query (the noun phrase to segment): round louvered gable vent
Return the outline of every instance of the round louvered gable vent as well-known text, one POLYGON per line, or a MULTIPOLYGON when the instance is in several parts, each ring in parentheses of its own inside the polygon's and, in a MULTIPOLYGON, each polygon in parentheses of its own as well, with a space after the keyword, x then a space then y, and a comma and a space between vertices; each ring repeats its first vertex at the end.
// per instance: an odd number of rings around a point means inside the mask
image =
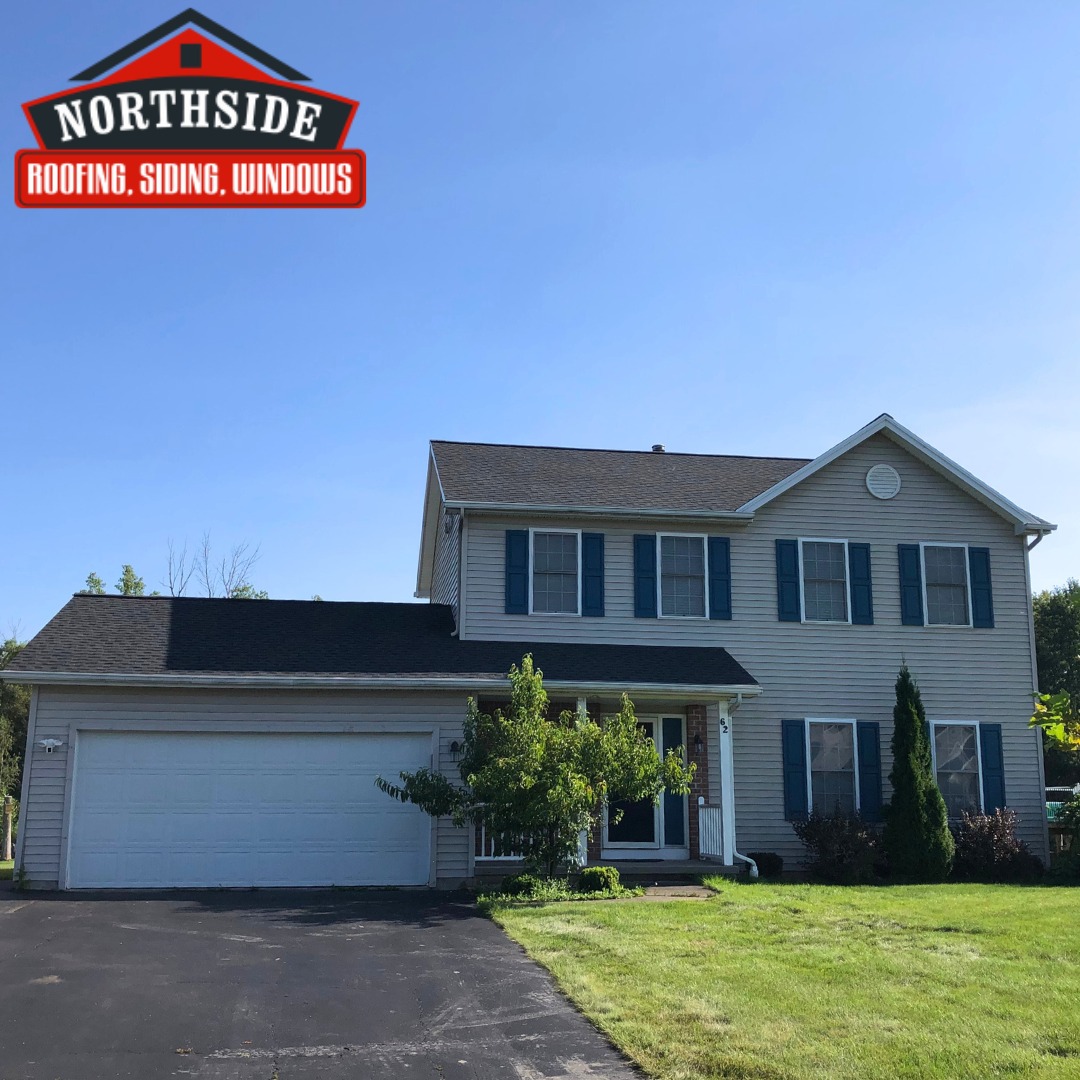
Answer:
POLYGON ((897 470, 890 465, 882 463, 870 468, 866 476, 866 485, 870 493, 877 498, 885 500, 891 499, 899 493, 901 486, 901 479, 897 470))

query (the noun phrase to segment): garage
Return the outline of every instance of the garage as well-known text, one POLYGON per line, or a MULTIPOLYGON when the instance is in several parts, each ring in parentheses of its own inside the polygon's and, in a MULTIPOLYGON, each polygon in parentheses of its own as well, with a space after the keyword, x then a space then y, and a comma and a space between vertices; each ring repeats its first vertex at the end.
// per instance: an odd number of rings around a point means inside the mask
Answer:
POLYGON ((425 885, 431 880, 431 819, 414 807, 394 801, 374 787, 377 775, 395 779, 399 772, 432 764, 431 733, 160 732, 80 731, 76 744, 67 861, 67 885, 71 888, 110 888, 425 885))

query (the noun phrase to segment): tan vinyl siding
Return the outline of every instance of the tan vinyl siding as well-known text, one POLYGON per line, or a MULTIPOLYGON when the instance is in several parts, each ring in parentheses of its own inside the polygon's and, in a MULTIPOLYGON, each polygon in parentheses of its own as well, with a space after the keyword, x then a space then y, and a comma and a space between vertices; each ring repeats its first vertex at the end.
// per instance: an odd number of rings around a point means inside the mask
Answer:
POLYGON ((461 515, 448 515, 443 509, 437 531, 431 593, 431 603, 451 605, 456 625, 459 616, 460 559, 461 545, 461 515))
MULTIPOLYGON (((760 698, 747 700, 733 717, 738 846, 742 850, 773 850, 794 861, 802 850, 783 817, 779 723, 784 717, 827 716, 879 721, 882 726, 883 768, 888 774, 893 684, 903 658, 918 678, 930 718, 983 720, 1003 724, 1007 803, 1020 815, 1022 836, 1039 854, 1047 854, 1038 739, 1027 727, 1032 689, 1030 621, 1023 541, 1010 524, 884 436, 878 434, 762 509, 750 526, 704 529, 697 521, 680 530, 667 520, 590 520, 588 528, 606 534, 605 618, 504 615, 504 530, 541 524, 522 518, 471 518, 469 527, 462 635, 467 638, 722 646, 750 671, 765 690, 760 698), (733 621, 633 618, 633 534, 663 531, 730 535, 731 542, 733 621), (774 539, 800 537, 843 539, 871 544, 875 626, 782 623, 777 620, 774 539), (996 628, 901 626, 896 544, 944 540, 990 548, 996 628), (865 486, 866 470, 880 462, 892 464, 902 476, 902 491, 889 502, 872 497, 865 486)), ((574 518, 545 518, 544 527, 579 526, 574 518)))
MULTIPOLYGON (((177 689, 40 688, 35 742, 45 738, 62 739, 65 747, 50 755, 35 745, 31 752, 28 803, 21 825, 24 830, 23 868, 32 885, 54 886, 60 879, 65 802, 69 797, 69 758, 77 729, 83 726, 169 730, 230 724, 249 725, 252 731, 287 728, 300 731, 319 724, 325 729, 360 732, 377 726, 440 730, 440 769, 456 779, 458 770, 449 750, 450 742, 461 738, 466 695, 412 692, 394 694, 339 691, 220 691, 177 689)), ((468 877, 470 853, 466 832, 445 819, 439 819, 436 836, 436 877, 442 882, 468 877)))

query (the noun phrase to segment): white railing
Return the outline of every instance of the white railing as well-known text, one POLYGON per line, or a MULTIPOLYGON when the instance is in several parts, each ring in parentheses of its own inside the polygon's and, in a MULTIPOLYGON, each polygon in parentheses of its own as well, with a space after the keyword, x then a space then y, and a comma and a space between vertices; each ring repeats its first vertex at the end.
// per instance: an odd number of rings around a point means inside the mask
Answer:
POLYGON ((513 839, 505 834, 488 833, 484 824, 478 824, 476 832, 476 844, 475 861, 502 861, 519 860, 522 856, 513 851, 513 839))
MULTIPOLYGON (((475 861, 480 862, 507 861, 520 860, 523 855, 514 851, 515 839, 507 834, 489 833, 483 823, 476 825, 474 856, 475 861)), ((583 868, 587 862, 588 837, 586 832, 581 832, 579 836, 576 865, 583 868)))
POLYGON ((721 806, 707 806, 703 797, 699 797, 698 804, 698 817, 699 851, 701 857, 715 858, 724 859, 723 840, 723 818, 721 806))

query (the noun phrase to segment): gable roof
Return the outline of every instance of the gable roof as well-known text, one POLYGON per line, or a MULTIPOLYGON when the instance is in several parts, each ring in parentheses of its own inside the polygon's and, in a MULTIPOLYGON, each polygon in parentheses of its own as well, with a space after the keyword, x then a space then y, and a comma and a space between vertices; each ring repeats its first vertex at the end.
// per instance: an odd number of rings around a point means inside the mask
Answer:
POLYGON ((886 413, 880 416, 818 457, 809 462, 738 507, 741 512, 753 513, 811 476, 850 450, 877 434, 884 435, 973 497, 1012 523, 1017 533, 1034 533, 1040 536, 1056 529, 1055 525, 1024 510, 927 443, 886 413))
POLYGON ((723 648, 632 646, 461 640, 455 637, 452 610, 443 605, 75 595, 24 649, 0 677, 34 683, 127 683, 139 685, 279 685, 416 688, 504 688, 509 667, 531 652, 550 687, 660 690, 757 692, 759 688, 750 675, 723 648))
POLYGON ((747 501, 807 464, 809 459, 565 448, 440 441, 432 441, 431 449, 445 503, 454 507, 519 507, 692 513, 733 513, 747 501))
POLYGON ((72 77, 71 81, 88 81, 93 80, 189 24, 196 26, 286 79, 293 81, 310 81, 307 76, 192 8, 188 8, 180 13, 72 77))

